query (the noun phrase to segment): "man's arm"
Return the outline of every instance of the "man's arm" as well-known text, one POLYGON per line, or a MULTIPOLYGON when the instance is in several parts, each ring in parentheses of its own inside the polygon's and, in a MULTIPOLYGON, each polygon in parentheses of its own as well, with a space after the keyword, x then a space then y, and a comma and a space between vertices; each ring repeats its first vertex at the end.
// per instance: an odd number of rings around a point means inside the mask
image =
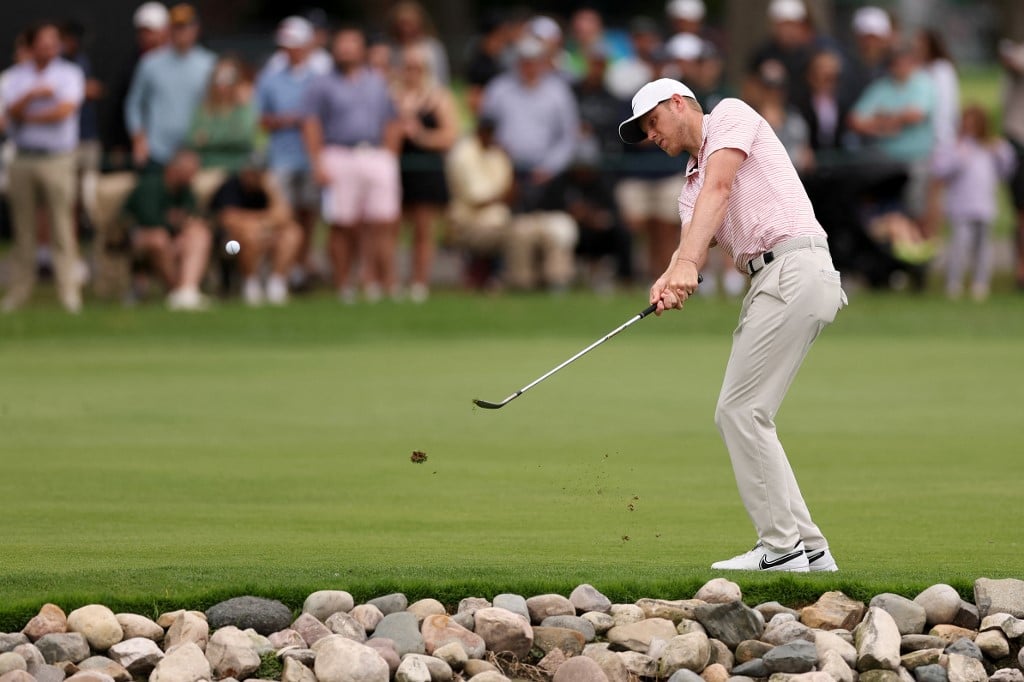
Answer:
POLYGON ((323 146, 323 131, 319 118, 313 115, 310 115, 305 118, 302 129, 303 138, 309 160, 310 165, 313 170, 316 181, 321 186, 327 184, 327 177, 322 171, 320 164, 320 157, 323 146))
POLYGON ((124 112, 126 127, 132 139, 132 153, 134 162, 138 165, 142 165, 147 161, 149 156, 148 141, 144 127, 143 101, 146 96, 148 87, 147 80, 148 71, 145 67, 146 62, 140 62, 135 69, 126 99, 124 112))

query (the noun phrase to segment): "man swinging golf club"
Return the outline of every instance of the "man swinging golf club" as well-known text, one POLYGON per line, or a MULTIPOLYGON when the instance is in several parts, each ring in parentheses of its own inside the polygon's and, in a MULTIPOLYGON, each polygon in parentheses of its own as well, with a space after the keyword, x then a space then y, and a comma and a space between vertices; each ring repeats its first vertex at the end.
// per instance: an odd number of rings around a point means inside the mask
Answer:
POLYGON ((678 206, 682 223, 680 243, 667 268, 650 289, 650 300, 659 315, 667 309, 680 309, 698 287, 698 273, 707 260, 709 248, 717 244, 730 253, 737 267, 751 276, 750 288, 744 299, 714 419, 730 454, 740 494, 759 537, 752 551, 712 565, 713 569, 805 572, 838 570, 825 538, 811 517, 775 429, 774 418, 813 341, 846 303, 838 272, 833 267, 826 237, 789 157, 769 124, 748 105, 737 99, 724 99, 706 116, 689 88, 674 79, 660 79, 644 85, 632 100, 633 116, 620 124, 619 135, 626 144, 651 140, 670 156, 690 153, 678 206))

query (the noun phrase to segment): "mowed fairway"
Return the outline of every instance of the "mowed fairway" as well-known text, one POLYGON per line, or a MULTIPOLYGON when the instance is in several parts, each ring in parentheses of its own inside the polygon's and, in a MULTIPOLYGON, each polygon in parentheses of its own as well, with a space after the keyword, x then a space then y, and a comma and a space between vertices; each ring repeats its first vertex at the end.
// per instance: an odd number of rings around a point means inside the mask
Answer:
MULTIPOLYGON (((48 307, 0 319, 0 630, 21 625, 43 600, 70 606, 94 600, 145 608, 206 605, 226 596, 258 592, 297 605, 310 590, 340 587, 364 598, 391 590, 450 599, 508 591, 564 591, 588 581, 616 598, 685 597, 712 575, 708 564, 748 549, 754 539, 712 417, 739 303, 697 300, 683 312, 643 321, 498 412, 473 408, 470 398, 501 399, 627 319, 645 303, 643 293, 606 299, 587 296, 502 298, 438 297, 425 305, 340 306, 326 298, 299 302, 288 309, 251 311, 230 303, 207 315, 170 314, 155 306, 132 310, 95 306, 75 320, 48 307), (428 453, 424 464, 409 461, 414 449, 428 453)), ((939 581, 968 590, 975 577, 1024 577, 1020 497, 1024 484, 1021 431, 1024 396, 1024 300, 1006 295, 982 306, 930 298, 871 296, 859 295, 814 347, 777 420, 806 497, 844 570, 836 576, 739 577, 748 595, 800 600, 834 587, 862 596, 871 590, 912 592, 939 581)))

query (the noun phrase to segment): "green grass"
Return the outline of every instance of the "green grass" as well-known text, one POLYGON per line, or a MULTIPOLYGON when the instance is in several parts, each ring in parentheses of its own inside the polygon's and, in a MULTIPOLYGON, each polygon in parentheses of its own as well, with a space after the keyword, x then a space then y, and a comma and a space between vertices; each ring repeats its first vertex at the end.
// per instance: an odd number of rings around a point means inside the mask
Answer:
MULTIPOLYGON (((201 607, 244 592, 277 597, 296 608, 312 589, 345 588, 361 599, 394 590, 456 602, 464 596, 568 590, 588 581, 615 598, 686 597, 713 575, 708 564, 744 550, 754 540, 712 417, 738 303, 695 300, 684 313, 644 321, 499 412, 474 409, 469 398, 500 399, 623 321, 644 304, 641 294, 630 297, 438 297, 427 304, 342 307, 327 299, 306 300, 286 309, 252 311, 228 303, 209 315, 174 315, 154 306, 132 310, 95 306, 73 319, 48 306, 0 319, 0 631, 18 629, 44 600, 69 608, 95 600, 152 614, 166 608, 201 607), (413 449, 429 454, 424 465, 409 462, 413 449)), ((747 599, 801 603, 833 587, 862 598, 887 590, 910 594, 934 582, 950 582, 968 596, 975 577, 1020 577, 1021 406, 1024 402, 1021 298, 1007 295, 982 306, 919 298, 860 295, 816 344, 778 418, 779 429, 813 511, 844 570, 838 576, 740 577, 747 599)))

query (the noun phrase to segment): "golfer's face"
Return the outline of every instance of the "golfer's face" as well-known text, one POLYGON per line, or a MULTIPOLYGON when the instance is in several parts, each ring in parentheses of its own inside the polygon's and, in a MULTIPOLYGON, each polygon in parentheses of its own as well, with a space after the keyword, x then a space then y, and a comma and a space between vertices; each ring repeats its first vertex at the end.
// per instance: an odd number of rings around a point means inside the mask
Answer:
POLYGON ((682 150, 682 143, 679 137, 679 126, 678 115, 674 112, 673 101, 667 100, 660 103, 640 120, 640 128, 646 133, 648 139, 656 144, 670 156, 677 156, 682 150))

